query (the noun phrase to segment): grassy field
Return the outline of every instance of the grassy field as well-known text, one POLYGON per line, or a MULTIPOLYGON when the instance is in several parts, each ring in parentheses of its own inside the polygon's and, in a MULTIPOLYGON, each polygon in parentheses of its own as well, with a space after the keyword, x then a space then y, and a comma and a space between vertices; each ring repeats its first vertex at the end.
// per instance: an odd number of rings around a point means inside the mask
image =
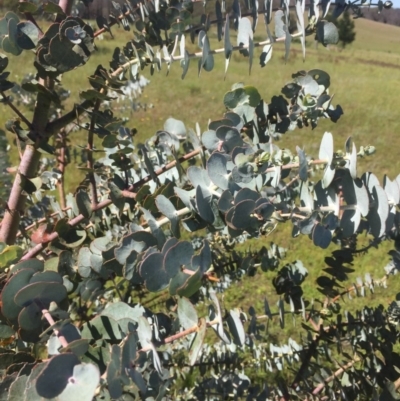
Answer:
MULTIPOLYGON (((393 180, 400 171, 399 157, 396 150, 400 148, 400 120, 398 111, 400 72, 400 28, 359 19, 356 23, 356 42, 342 51, 315 46, 312 38, 308 38, 306 61, 302 60, 300 43, 293 43, 288 63, 283 60, 284 50, 282 43, 275 46, 273 58, 267 66, 261 69, 258 64, 259 50, 256 55, 252 72, 248 75, 248 59, 236 53, 232 58, 226 79, 224 79, 224 60, 222 55, 215 57, 215 69, 210 73, 202 72, 201 77, 197 78, 197 63, 193 60, 185 81, 180 79, 181 71, 179 63, 173 64, 167 78, 165 65, 160 74, 150 77, 147 70, 142 73, 151 80, 140 101, 154 104, 154 109, 132 113, 128 126, 138 128, 138 141, 142 141, 163 127, 163 122, 170 116, 183 120, 188 127, 194 127, 197 121, 205 131, 209 119, 220 118, 224 112, 223 95, 236 82, 243 82, 257 87, 266 101, 278 94, 285 83, 291 80, 291 74, 301 70, 320 68, 331 75, 331 93, 335 93, 334 103, 342 106, 344 114, 337 124, 322 120, 316 130, 305 129, 286 134, 279 145, 295 150, 296 145, 304 148, 310 155, 317 155, 320 141, 325 130, 334 133, 335 147, 342 148, 347 137, 351 135, 357 146, 372 144, 378 149, 376 155, 359 162, 358 175, 366 171, 373 171, 381 181, 386 173, 393 180)), ((323 299, 314 282, 326 266, 324 258, 330 255, 336 246, 331 245, 325 253, 314 247, 309 239, 303 236, 296 239, 291 238, 291 227, 288 222, 268 237, 249 244, 255 249, 272 241, 290 250, 284 262, 301 259, 310 273, 303 288, 308 299, 323 299)), ((226 293, 224 300, 226 306, 241 306, 245 309, 252 303, 258 312, 262 312, 262 305, 265 295, 274 304, 277 299, 270 281, 275 273, 258 273, 255 278, 247 278, 226 293)), ((63 85, 73 93, 67 104, 67 109, 78 100, 78 91, 89 87, 86 79, 94 70, 98 64, 108 65, 114 47, 122 44, 131 37, 119 29, 114 40, 107 38, 98 42, 98 52, 87 65, 63 76, 63 85)), ((355 260, 348 282, 342 283, 345 288, 352 285, 358 277, 369 271, 375 279, 384 276, 383 268, 389 260, 387 253, 393 244, 386 243, 355 260)), ((370 306, 390 303, 400 291, 400 280, 396 276, 390 280, 388 289, 378 289, 367 301, 370 306)), ((32 72, 31 63, 33 55, 26 51, 21 57, 10 57, 11 79, 18 81, 25 73, 32 72)), ((73 191, 78 178, 76 166, 70 165, 66 173, 67 191, 73 191)), ((82 131, 70 136, 74 145, 85 144, 86 136, 82 131)), ((6 119, 11 117, 10 110, 1 105, 0 128, 4 126, 6 119)), ((266 38, 264 25, 261 21, 255 35, 256 41, 266 38)), ((351 302, 352 310, 366 303, 365 298, 351 302)), ((212 49, 224 46, 212 34, 212 49)), ((11 154, 13 165, 18 163, 17 154, 14 150, 11 154)), ((294 333, 295 329, 287 329, 294 333)))

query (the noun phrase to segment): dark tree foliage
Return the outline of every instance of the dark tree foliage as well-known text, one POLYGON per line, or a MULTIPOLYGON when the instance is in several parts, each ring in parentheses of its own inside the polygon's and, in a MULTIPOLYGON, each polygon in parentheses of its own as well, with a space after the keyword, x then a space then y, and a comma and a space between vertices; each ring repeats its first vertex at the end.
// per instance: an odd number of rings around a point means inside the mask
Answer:
MULTIPOLYGON (((189 68, 196 68, 199 76, 214 69, 214 57, 225 57, 225 75, 235 50, 248 59, 247 71, 254 70, 254 49, 261 46, 260 67, 268 64, 275 46, 282 42, 287 60, 293 38, 299 38, 305 55, 305 37, 310 35, 326 46, 339 43, 339 32, 334 23, 325 19, 331 2, 309 2, 309 21, 304 20, 306 1, 282 1, 278 9, 268 0, 233 1, 227 13, 226 1, 214 1, 215 20, 204 12, 196 23, 192 18, 193 4, 188 0, 112 2, 112 15, 96 17, 97 30, 78 16, 71 0, 61 0, 57 3, 20 1, 17 13, 8 10, 0 19, 0 81, 1 109, 14 113, 6 125, 21 150, 21 158, 9 196, 5 196, 0 232, 0 400, 55 400, 64 401, 137 400, 396 400, 400 367, 399 347, 400 300, 374 308, 367 306, 352 313, 340 309, 344 298, 371 296, 377 286, 383 286, 400 267, 400 176, 380 182, 373 172, 357 173, 357 159, 375 153, 373 146, 356 146, 350 136, 341 149, 335 149, 332 132, 324 133, 317 155, 310 155, 298 146, 292 150, 278 147, 277 138, 294 130, 316 129, 321 118, 338 122, 344 110, 332 102, 330 74, 318 68, 294 72, 279 94, 264 100, 256 87, 233 83, 223 98, 223 114, 203 127, 191 128, 173 117, 142 145, 136 145, 130 121, 118 115, 112 102, 144 84, 139 71, 175 68, 178 61, 184 78, 189 68), (269 236, 283 221, 292 223, 292 236, 307 235, 312 245, 325 250, 333 241, 341 247, 332 253, 316 283, 323 299, 314 303, 301 288, 309 273, 301 261, 281 265, 285 250, 273 243, 251 249, 238 245, 269 236), (347 289, 341 284, 352 271, 353 256, 367 250, 357 248, 357 236, 368 233, 373 248, 385 240, 393 240, 392 260, 381 279, 366 274, 347 289), (222 301, 225 290, 257 272, 274 272, 272 283, 279 300, 274 305, 264 296, 258 306, 243 310, 239 304, 228 310, 222 301), (64 110, 62 102, 72 94, 61 86, 60 76, 93 61, 92 73, 71 110, 64 110), (130 41, 115 48, 108 67, 96 64, 95 39, 102 34, 117 35, 114 25, 133 33, 130 41), (8 57, 16 57, 26 50, 32 53, 33 74, 14 84, 8 66, 8 57), (72 194, 64 193, 64 165, 78 158, 87 175, 72 194), (88 140, 79 156, 69 145, 69 133, 78 126, 88 140), (272 335, 272 326, 283 330, 287 324, 296 324, 297 338, 272 335), (253 35, 261 15, 266 25, 265 41, 255 42, 253 35), (216 33, 222 48, 211 49, 210 30, 216 33), (37 21, 43 15, 52 22, 44 32, 37 21), (291 10, 296 17, 297 31, 289 29, 291 10), (198 44, 199 52, 188 52, 187 41, 198 44), (94 138, 102 145, 95 149, 94 138), (58 199, 50 192, 58 189, 58 199)), ((358 17, 364 3, 338 1, 332 13, 335 20, 348 8, 358 17)), ((378 2, 379 9, 390 8, 390 2, 378 2)))
POLYGON ((339 34, 339 44, 345 49, 346 45, 350 44, 355 40, 356 36, 355 24, 348 11, 345 11, 342 16, 337 22, 337 26, 339 34))

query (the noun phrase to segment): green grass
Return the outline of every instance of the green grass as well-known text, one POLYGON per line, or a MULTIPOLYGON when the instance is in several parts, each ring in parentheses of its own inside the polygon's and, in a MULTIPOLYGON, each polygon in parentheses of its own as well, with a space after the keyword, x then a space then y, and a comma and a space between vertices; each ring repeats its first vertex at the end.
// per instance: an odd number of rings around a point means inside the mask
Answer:
MULTIPOLYGON (((304 129, 285 134, 279 146, 295 150, 296 145, 304 148, 309 154, 317 156, 320 141, 325 130, 334 134, 336 148, 343 148, 347 137, 352 136, 357 146, 372 144, 378 149, 376 155, 359 161, 358 172, 373 171, 382 180, 385 173, 392 179, 399 173, 400 123, 398 108, 400 73, 400 28, 364 20, 356 20, 356 41, 344 50, 315 48, 312 38, 307 38, 307 56, 303 63, 300 44, 294 43, 287 64, 283 61, 284 49, 282 44, 275 45, 273 58, 265 68, 261 69, 258 64, 259 49, 257 50, 251 75, 248 74, 248 60, 237 53, 232 58, 226 79, 224 79, 224 60, 222 55, 215 56, 215 68, 210 74, 202 70, 201 77, 197 78, 197 61, 193 60, 185 81, 180 79, 181 71, 179 63, 175 62, 166 78, 166 66, 160 73, 150 77, 151 83, 145 90, 141 101, 155 104, 153 110, 134 112, 127 127, 138 129, 138 141, 143 141, 163 127, 163 122, 170 116, 183 120, 188 127, 194 127, 197 121, 205 131, 209 119, 219 119, 225 111, 222 101, 224 93, 235 83, 241 81, 257 87, 266 101, 278 94, 285 83, 291 80, 291 73, 317 68, 327 71, 331 77, 331 93, 335 93, 334 104, 341 104, 345 113, 337 124, 321 120, 316 130, 304 129)), ((303 287, 307 299, 324 299, 317 289, 315 281, 326 266, 324 259, 336 248, 332 244, 325 253, 313 246, 311 241, 303 236, 292 240, 290 223, 286 223, 267 238, 251 242, 254 250, 272 241, 288 249, 288 254, 282 264, 297 259, 301 259, 310 273, 303 287)), ((271 281, 275 273, 257 273, 255 278, 245 278, 226 293, 224 300, 226 307, 241 306, 245 311, 252 304, 261 313, 264 296, 274 305, 277 300, 271 281)), ((107 66, 114 47, 128 41, 131 35, 120 30, 115 30, 116 40, 107 39, 98 42, 99 51, 95 54, 87 65, 65 75, 61 83, 73 93, 66 105, 67 110, 78 100, 78 92, 89 87, 86 77, 92 74, 98 63, 107 66)), ((375 279, 384 275, 383 267, 389 259, 387 253, 393 244, 386 243, 355 260, 352 267, 355 271, 342 287, 350 287, 358 277, 369 271, 375 279)), ((378 289, 373 296, 344 303, 344 308, 359 308, 367 303, 371 306, 380 304, 387 305, 400 290, 399 277, 390 278, 388 289, 378 289)), ((17 81, 27 72, 32 72, 33 53, 25 52, 19 58, 10 56, 11 79, 17 81)), ((74 191, 76 184, 83 176, 74 165, 69 165, 66 174, 67 191, 74 191)), ((86 135, 83 131, 71 135, 72 145, 85 145, 86 135)), ((0 129, 8 118, 13 117, 10 111, 1 104, 0 129)), ((264 25, 261 21, 255 36, 261 38, 266 37, 264 25)), ((211 45, 213 49, 224 46, 212 35, 211 45)), ((18 165, 18 153, 14 149, 11 154, 13 164, 18 165)), ((288 323, 287 334, 295 334, 296 330, 288 323)), ((142 73, 148 77, 150 73, 146 70, 142 73)), ((197 50, 195 46, 191 46, 191 50, 197 50)))

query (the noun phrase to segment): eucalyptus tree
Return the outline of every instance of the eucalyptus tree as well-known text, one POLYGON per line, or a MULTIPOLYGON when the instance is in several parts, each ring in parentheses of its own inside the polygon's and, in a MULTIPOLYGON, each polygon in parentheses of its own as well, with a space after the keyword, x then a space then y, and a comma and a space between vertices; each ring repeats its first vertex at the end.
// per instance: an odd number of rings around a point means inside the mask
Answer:
MULTIPOLYGON (((247 57, 252 70, 255 47, 262 47, 260 66, 269 62, 276 42, 283 42, 287 59, 293 38, 299 38, 305 58, 305 36, 312 35, 325 46, 339 42, 335 24, 324 20, 331 2, 308 3, 308 22, 304 22, 305 0, 297 0, 293 6, 284 0, 276 11, 270 1, 233 1, 228 12, 225 1, 215 1, 215 21, 202 14, 200 25, 192 23, 192 1, 129 1, 113 4, 115 10, 109 19, 97 17, 98 30, 72 14, 73 1, 61 0, 58 5, 21 1, 18 14, 9 11, 0 20, 0 42, 3 52, 16 56, 31 49, 36 73, 18 86, 9 80, 8 56, 0 54, 0 86, 3 106, 17 115, 6 123, 21 148, 21 160, 5 209, 0 231, 1 301, 1 364, 4 374, 0 389, 2 400, 56 399, 61 400, 155 399, 210 400, 233 399, 259 400, 278 399, 396 399, 400 356, 396 350, 400 306, 394 301, 388 309, 365 307, 354 315, 340 313, 340 301, 344 294, 364 296, 378 285, 384 285, 400 260, 397 247, 384 278, 377 281, 368 274, 344 291, 333 278, 346 273, 344 263, 352 260, 357 236, 365 230, 374 238, 374 245, 385 239, 398 239, 400 191, 400 176, 380 182, 372 172, 357 175, 357 159, 374 153, 373 146, 357 147, 349 137, 342 149, 334 149, 332 133, 324 133, 317 158, 297 146, 294 154, 271 140, 291 130, 316 128, 321 117, 337 122, 343 110, 332 102, 329 73, 318 69, 295 72, 280 94, 267 103, 255 87, 235 83, 224 97, 225 114, 220 120, 210 121, 206 130, 187 128, 182 121, 169 118, 162 129, 136 150, 129 123, 113 113, 111 93, 121 93, 128 83, 137 82, 140 70, 147 68, 152 73, 179 61, 183 79, 195 58, 198 72, 213 70, 215 57, 225 57, 225 74, 235 51, 247 57), (301 286, 309 272, 299 260, 278 269, 284 250, 277 245, 240 253, 235 245, 270 234, 282 221, 293 222, 293 236, 308 235, 315 246, 326 249, 334 238, 344 246, 334 254, 332 278, 323 277, 317 282, 326 296, 321 308, 307 300, 301 286), (56 111, 66 95, 57 85, 60 76, 96 59, 95 40, 102 33, 110 34, 116 24, 133 31, 132 40, 114 51, 109 70, 98 64, 73 109, 62 114, 56 111), (280 298, 276 307, 265 299, 263 311, 222 308, 219 294, 245 275, 259 270, 278 270, 272 284, 280 298), (87 177, 74 194, 64 194, 62 165, 68 153, 68 134, 76 124, 87 133, 86 159, 87 177), (279 345, 270 341, 269 326, 274 322, 284 329, 288 315, 305 331, 299 339, 286 338, 279 345), (34 110, 31 120, 13 101, 21 93, 34 110), (253 34, 262 15, 266 26, 265 41, 256 42, 253 34), (44 33, 35 17, 43 12, 51 16, 52 22, 44 33), (209 30, 215 26, 222 48, 210 49, 209 30), (261 379, 253 378, 245 366, 272 373, 261 379), (295 12, 298 32, 289 33, 289 12, 295 12), (101 139, 102 155, 95 159, 94 137, 101 139), (199 52, 189 53, 186 39, 198 42, 199 52), (150 307, 149 300, 163 299, 161 308, 150 307), (190 240, 180 239, 183 230, 197 235, 190 240), (215 332, 217 341, 205 340, 208 331, 215 332), (309 177, 317 169, 321 178, 315 183, 309 177), (48 155, 55 155, 60 166, 51 165, 48 155), (59 188, 58 200, 47 191, 59 188)), ((332 10, 335 18, 348 8, 358 17, 365 3, 339 1, 332 10)), ((379 1, 378 8, 390 8, 391 3, 379 1)))

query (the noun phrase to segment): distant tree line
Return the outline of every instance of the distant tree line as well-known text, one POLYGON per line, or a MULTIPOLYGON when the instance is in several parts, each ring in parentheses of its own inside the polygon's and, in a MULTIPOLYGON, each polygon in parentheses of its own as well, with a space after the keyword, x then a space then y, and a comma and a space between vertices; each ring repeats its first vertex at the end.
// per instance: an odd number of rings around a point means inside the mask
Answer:
POLYGON ((379 14, 378 8, 374 7, 375 8, 364 8, 363 11, 363 16, 368 19, 375 21, 393 25, 400 26, 400 9, 398 8, 396 9, 384 10, 380 13, 379 14))

